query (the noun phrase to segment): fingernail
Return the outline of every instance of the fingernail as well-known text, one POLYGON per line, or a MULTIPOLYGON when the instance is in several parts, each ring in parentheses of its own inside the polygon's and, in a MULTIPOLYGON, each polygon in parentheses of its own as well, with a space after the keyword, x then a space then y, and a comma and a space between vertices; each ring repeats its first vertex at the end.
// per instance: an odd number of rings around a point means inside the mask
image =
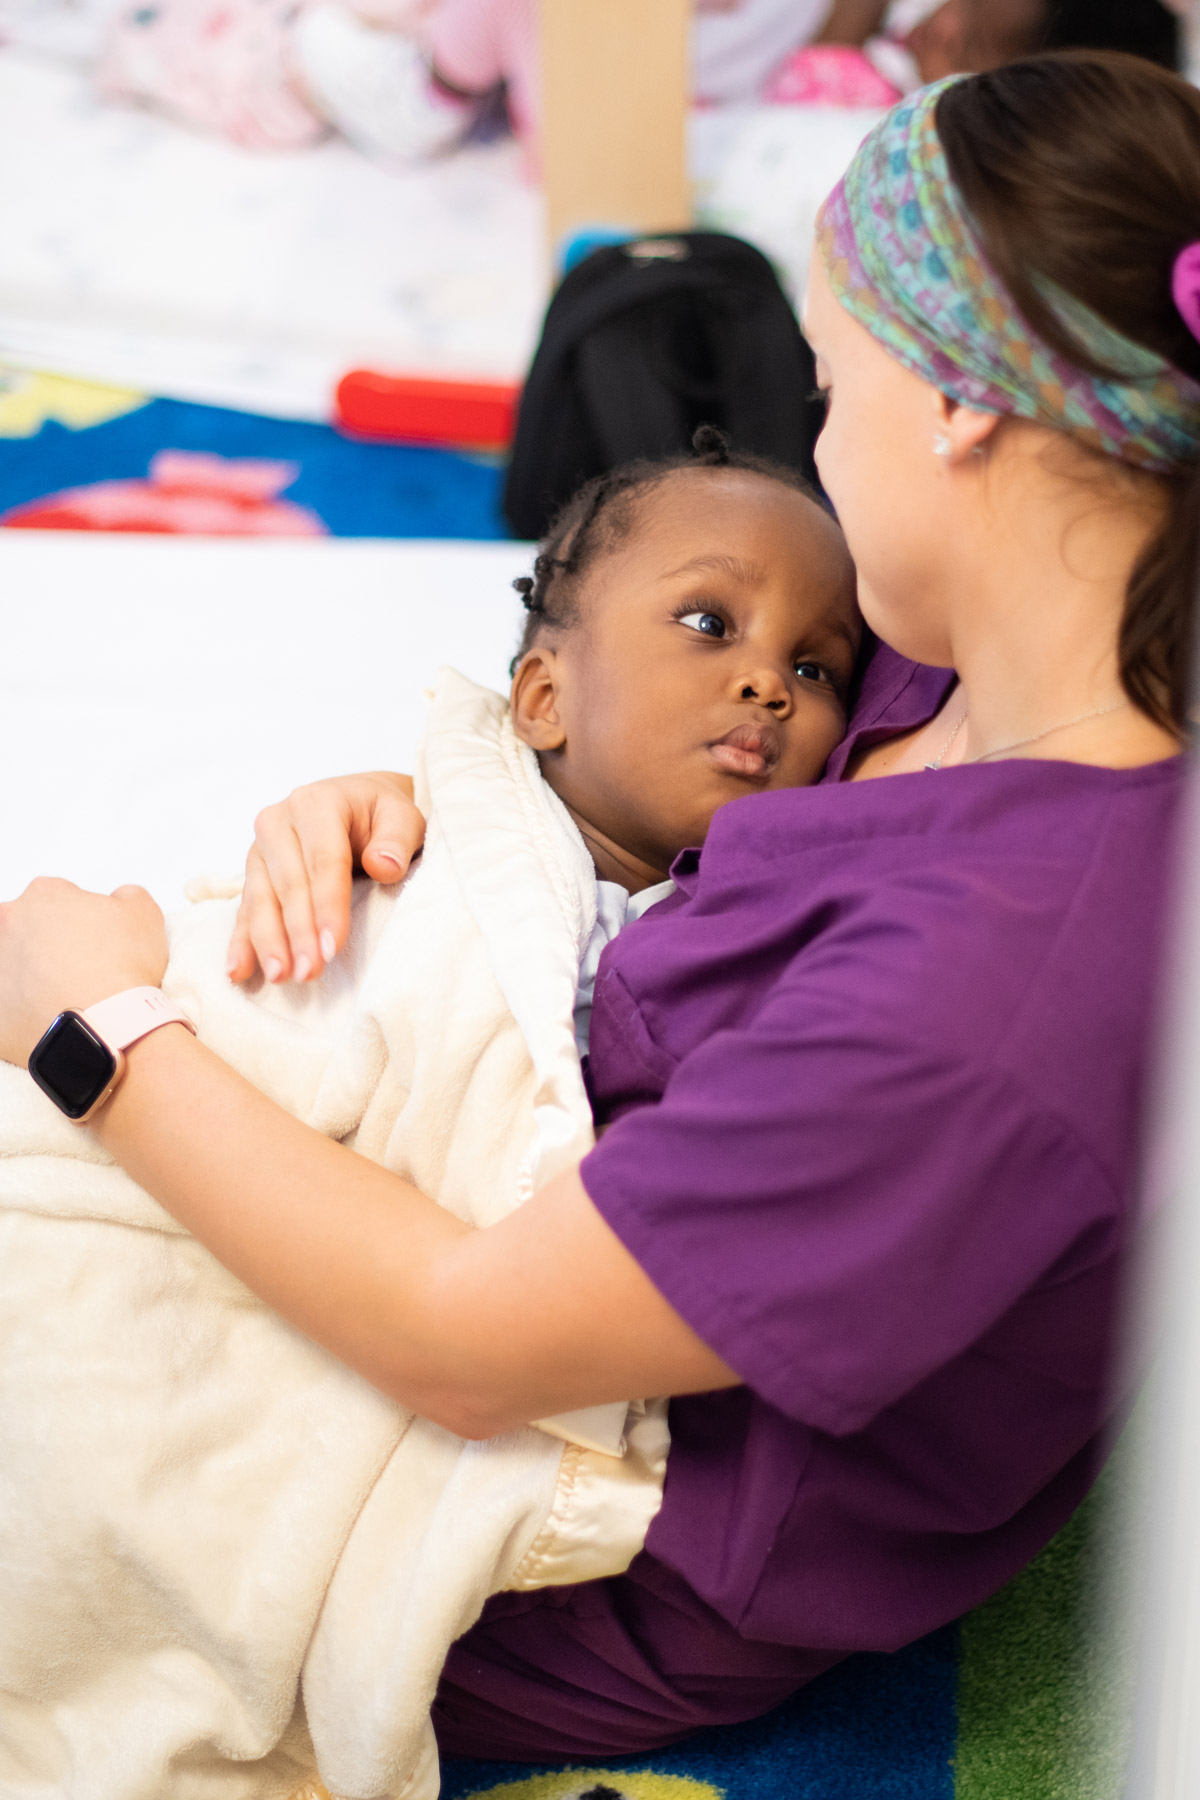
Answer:
POLYGON ((278 981, 283 971, 283 964, 278 958, 268 957, 264 965, 264 973, 269 983, 278 981))
POLYGON ((304 982, 312 971, 312 964, 305 954, 295 958, 293 966, 293 977, 298 982, 304 982))
POLYGON ((226 973, 229 978, 235 977, 238 971, 239 965, 239 960, 235 957, 230 957, 226 965, 226 973))
POLYGON ((374 846, 374 852, 377 858, 389 862, 399 870, 403 870, 404 864, 402 856, 396 850, 385 848, 381 846, 374 846))
POLYGON ((319 939, 320 948, 323 960, 328 964, 336 958, 337 952, 336 941, 332 932, 328 929, 324 929, 320 932, 319 939))

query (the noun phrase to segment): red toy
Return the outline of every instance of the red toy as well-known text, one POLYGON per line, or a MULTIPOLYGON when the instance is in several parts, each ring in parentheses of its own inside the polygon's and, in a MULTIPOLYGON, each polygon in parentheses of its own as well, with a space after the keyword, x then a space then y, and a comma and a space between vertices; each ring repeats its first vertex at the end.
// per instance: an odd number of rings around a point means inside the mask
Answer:
POLYGON ((338 385, 335 424, 355 436, 479 450, 505 449, 512 440, 520 389, 516 384, 469 382, 383 375, 363 369, 349 372, 338 385))

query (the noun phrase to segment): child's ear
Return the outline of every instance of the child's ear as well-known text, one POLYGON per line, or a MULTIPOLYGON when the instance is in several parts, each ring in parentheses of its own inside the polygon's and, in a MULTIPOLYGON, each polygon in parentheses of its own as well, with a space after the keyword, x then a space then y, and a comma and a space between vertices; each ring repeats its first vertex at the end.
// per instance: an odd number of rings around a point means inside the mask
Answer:
POLYGON ((514 728, 518 738, 536 752, 556 751, 565 747, 566 735, 558 710, 560 659, 555 651, 545 646, 536 646, 522 657, 513 677, 510 693, 510 705, 514 728))

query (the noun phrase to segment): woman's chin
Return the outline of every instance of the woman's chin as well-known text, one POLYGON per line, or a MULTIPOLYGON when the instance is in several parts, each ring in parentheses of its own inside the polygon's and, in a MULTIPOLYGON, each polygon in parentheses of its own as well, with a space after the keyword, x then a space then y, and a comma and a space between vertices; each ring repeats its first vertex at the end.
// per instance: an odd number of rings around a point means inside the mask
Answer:
POLYGON ((913 662, 929 666, 950 668, 954 666, 953 652, 944 622, 941 618, 913 616, 910 587, 905 596, 881 594, 867 583, 860 574, 858 590, 859 607, 866 624, 878 639, 900 655, 913 662))

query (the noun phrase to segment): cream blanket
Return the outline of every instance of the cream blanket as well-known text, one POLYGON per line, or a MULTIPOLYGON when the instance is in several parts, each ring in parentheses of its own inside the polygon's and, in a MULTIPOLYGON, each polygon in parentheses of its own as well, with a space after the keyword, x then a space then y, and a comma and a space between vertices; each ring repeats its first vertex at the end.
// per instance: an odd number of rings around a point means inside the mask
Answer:
MULTIPOLYGON (((660 1501, 666 1438, 661 1408, 632 1409, 624 1458, 574 1444, 606 1441, 604 1412, 473 1444, 406 1413, 271 1314, 12 1067, 0 1064, 0 1792, 6 1800, 260 1800, 289 1794, 316 1771, 334 1795, 428 1800, 439 1788, 428 1709, 446 1650, 494 1591, 603 1576, 628 1566, 660 1501)), ((192 1015, 205 1042, 294 1114, 411 1180, 463 1218, 486 1226, 586 1152, 593 1135, 571 1030, 576 973, 595 915, 595 879, 581 839, 514 734, 502 699, 443 671, 417 778, 431 828, 421 864, 398 892, 359 884, 348 951, 310 988, 235 990, 222 973, 235 902, 210 900, 171 920, 167 989, 192 1015)))

